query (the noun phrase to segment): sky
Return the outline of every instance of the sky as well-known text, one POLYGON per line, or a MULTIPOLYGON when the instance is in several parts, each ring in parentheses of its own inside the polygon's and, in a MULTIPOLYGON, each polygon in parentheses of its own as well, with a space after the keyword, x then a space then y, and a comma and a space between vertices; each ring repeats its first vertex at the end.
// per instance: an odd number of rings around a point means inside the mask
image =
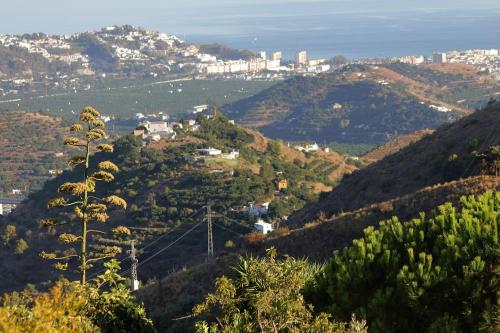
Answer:
MULTIPOLYGON (((473 10, 495 11, 500 13, 500 0, 340 0, 172 0, 87 0, 83 1, 63 0, 0 0, 0 33, 16 34, 34 32, 43 32, 51 34, 64 34, 98 29, 104 26, 130 24, 174 34, 214 35, 227 33, 227 25, 223 22, 229 18, 236 19, 241 18, 247 21, 268 17, 293 20, 295 16, 320 14, 351 15, 387 15, 389 18, 400 13, 425 12, 469 12, 473 10)), ((252 27, 246 26, 246 30, 252 27)))

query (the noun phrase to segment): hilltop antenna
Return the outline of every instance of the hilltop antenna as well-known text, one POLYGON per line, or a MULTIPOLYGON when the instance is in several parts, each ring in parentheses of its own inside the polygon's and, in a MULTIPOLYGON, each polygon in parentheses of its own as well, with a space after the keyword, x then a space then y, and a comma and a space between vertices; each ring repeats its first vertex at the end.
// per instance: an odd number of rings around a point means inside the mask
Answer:
POLYGON ((207 262, 212 256, 213 258, 213 238, 212 219, 211 206, 209 205, 205 208, 207 208, 207 216, 208 238, 207 246, 208 244, 207 251, 207 262))
POLYGON ((132 263, 131 266, 131 271, 132 287, 132 291, 135 291, 139 289, 139 282, 138 278, 137 269, 138 260, 136 257, 135 240, 131 240, 131 244, 130 257, 132 263))

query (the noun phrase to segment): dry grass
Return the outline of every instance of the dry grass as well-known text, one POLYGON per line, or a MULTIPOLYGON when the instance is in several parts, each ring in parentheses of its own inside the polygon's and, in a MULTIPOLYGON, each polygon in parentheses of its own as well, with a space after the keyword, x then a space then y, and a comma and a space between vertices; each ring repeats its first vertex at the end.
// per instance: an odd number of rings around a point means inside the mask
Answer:
POLYGON ((393 216, 397 216, 403 221, 416 217, 421 212, 430 213, 437 206, 446 202, 451 202, 459 205, 459 197, 466 195, 476 195, 481 194, 489 190, 500 191, 500 177, 490 176, 477 176, 461 180, 430 186, 411 194, 391 200, 373 204, 366 207, 349 212, 339 213, 322 221, 318 218, 314 221, 308 222, 304 226, 290 231, 288 235, 279 235, 273 234, 266 240, 260 243, 260 247, 253 249, 257 253, 261 253, 267 248, 273 246, 277 248, 279 253, 301 257, 306 256, 314 260, 325 260, 331 256, 332 251, 339 249, 351 244, 352 240, 361 237, 363 233, 363 229, 369 226, 377 226, 380 221, 388 219, 393 216))
POLYGON ((407 91, 418 99, 427 103, 433 104, 446 107, 455 111, 468 114, 471 111, 445 102, 436 97, 434 93, 429 94, 429 91, 436 92, 443 88, 441 87, 435 87, 405 76, 385 67, 372 67, 372 74, 379 80, 384 80, 390 83, 404 83, 407 87, 407 91))
POLYGON ((425 130, 421 130, 411 134, 399 136, 396 138, 378 147, 364 155, 363 157, 367 159, 371 162, 373 162, 381 160, 387 156, 391 155, 410 145, 411 144, 420 140, 424 137, 433 133, 435 130, 426 129, 425 130))
POLYGON ((467 77, 476 78, 479 73, 479 69, 475 66, 467 64, 460 64, 447 63, 443 64, 428 64, 424 66, 434 71, 442 72, 446 74, 463 75, 467 77))

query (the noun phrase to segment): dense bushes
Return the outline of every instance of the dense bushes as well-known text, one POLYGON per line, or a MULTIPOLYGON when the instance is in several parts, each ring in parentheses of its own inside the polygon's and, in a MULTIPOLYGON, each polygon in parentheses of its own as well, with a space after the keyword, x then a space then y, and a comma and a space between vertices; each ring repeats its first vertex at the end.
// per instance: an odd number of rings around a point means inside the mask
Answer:
POLYGON ((309 265, 306 261, 288 257, 282 260, 277 260, 275 251, 271 248, 266 257, 259 259, 251 258, 245 259, 241 258, 233 278, 223 277, 217 279, 215 292, 208 295, 204 303, 195 307, 194 314, 200 315, 208 312, 216 317, 217 323, 209 324, 205 321, 200 321, 195 325, 198 333, 237 332, 300 332, 307 333, 326 332, 365 332, 364 323, 353 320, 350 325, 329 321, 330 317, 324 313, 317 316, 312 315, 312 307, 305 303, 300 291, 306 282, 313 278, 314 274, 321 267, 309 265))
POLYGON ((337 319, 346 320, 354 313, 367 319, 371 332, 436 332, 441 331, 454 332, 488 330, 498 329, 499 281, 498 263, 500 259, 498 236, 498 223, 500 219, 500 193, 487 193, 478 197, 461 198, 461 210, 448 204, 439 207, 437 212, 431 217, 422 216, 403 225, 397 218, 381 223, 380 229, 367 228, 362 239, 354 241, 352 246, 334 254, 324 270, 308 288, 308 299, 322 310, 334 314, 337 319))
POLYGON ((84 314, 82 310, 86 303, 86 298, 74 291, 74 288, 70 289, 61 282, 57 284, 46 293, 35 295, 27 291, 20 293, 13 293, 9 295, 4 295, 0 309, 0 332, 22 333, 27 332, 36 332, 59 333, 99 332, 98 328, 84 314))
POLYGON ((152 322, 147 317, 143 307, 134 302, 134 298, 120 276, 116 273, 119 269, 118 262, 114 260, 105 265, 107 269, 105 273, 89 283, 87 287, 82 287, 78 284, 62 280, 58 282, 46 293, 40 293, 28 289, 21 293, 11 293, 3 296, 0 308, 0 332, 13 332, 82 333, 99 332, 108 333, 131 332, 144 333, 155 332, 152 322))
MULTIPOLYGON (((253 142, 254 138, 241 127, 231 124, 226 116, 220 113, 216 113, 215 117, 209 119, 204 116, 200 116, 198 120, 201 126, 199 130, 195 134, 196 136, 205 140, 212 146, 223 146, 235 149, 241 149, 247 143, 253 142)), ((217 106, 213 106, 214 112, 217 112, 217 106)))
POLYGON ((206 302, 195 309, 195 313, 208 312, 219 324, 198 323, 198 332, 263 331, 283 332, 336 331, 324 313, 341 322, 348 322, 353 314, 358 318, 366 319, 370 332, 498 332, 500 327, 499 306, 499 264, 500 260, 498 223, 500 219, 500 193, 489 192, 477 197, 462 197, 459 209, 448 203, 441 206, 430 216, 423 215, 404 224, 396 218, 381 223, 379 229, 368 227, 363 238, 353 241, 353 245, 335 253, 322 269, 305 261, 286 257, 277 261, 273 249, 262 259, 242 259, 233 277, 223 277, 217 280, 215 293, 208 295, 206 302), (331 326, 314 326, 318 324, 331 326), (278 329, 267 329, 271 326, 278 329))

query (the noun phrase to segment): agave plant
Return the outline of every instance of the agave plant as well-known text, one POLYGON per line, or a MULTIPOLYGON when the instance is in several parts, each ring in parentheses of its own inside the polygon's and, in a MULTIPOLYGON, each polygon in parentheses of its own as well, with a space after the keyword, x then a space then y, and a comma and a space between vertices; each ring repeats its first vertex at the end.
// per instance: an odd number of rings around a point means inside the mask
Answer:
MULTIPOLYGON (((78 222, 80 226, 79 234, 63 233, 59 235, 59 242, 71 246, 71 254, 60 256, 54 253, 41 252, 40 256, 46 260, 56 260, 55 269, 67 270, 72 259, 77 259, 78 263, 77 270, 80 274, 80 283, 85 286, 87 278, 87 271, 92 267, 94 262, 114 257, 121 252, 121 248, 115 246, 103 247, 90 253, 88 249, 88 234, 93 233, 104 233, 100 231, 89 228, 92 223, 104 223, 109 219, 108 210, 108 204, 126 209, 126 203, 124 199, 114 195, 103 197, 95 196, 97 182, 110 182, 114 180, 114 174, 120 170, 112 161, 102 161, 95 166, 91 166, 91 157, 93 152, 99 152, 108 153, 113 151, 113 145, 98 142, 104 139, 107 135, 104 129, 104 122, 99 119, 100 114, 92 107, 85 107, 80 114, 80 122, 74 124, 69 128, 72 135, 64 139, 64 144, 73 147, 81 153, 67 160, 70 167, 79 167, 82 171, 82 180, 78 182, 67 182, 61 185, 58 190, 61 196, 51 199, 48 203, 48 208, 61 207, 72 207, 75 219, 68 221, 59 221, 55 219, 45 219, 40 222, 44 226, 51 227, 78 222)), ((130 235, 130 229, 121 226, 113 229, 114 233, 130 235)))

